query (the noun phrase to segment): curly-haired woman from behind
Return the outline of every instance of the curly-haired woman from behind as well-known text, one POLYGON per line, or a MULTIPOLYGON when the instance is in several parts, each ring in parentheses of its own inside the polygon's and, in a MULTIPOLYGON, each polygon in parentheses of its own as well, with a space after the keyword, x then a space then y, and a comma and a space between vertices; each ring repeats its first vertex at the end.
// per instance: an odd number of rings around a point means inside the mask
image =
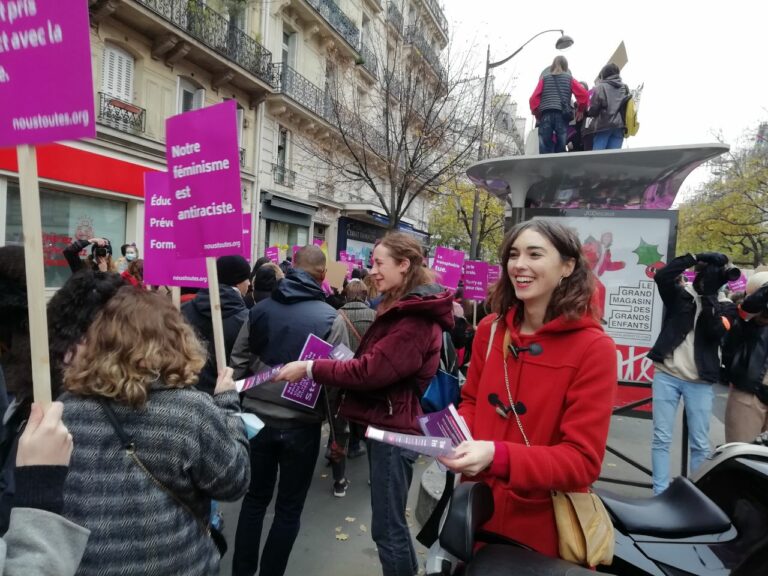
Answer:
POLYGON ((173 574, 218 575, 220 555, 206 529, 211 500, 235 501, 247 491, 250 474, 248 444, 239 413, 239 402, 229 368, 221 374, 213 397, 192 388, 205 361, 205 351, 192 330, 169 301, 158 294, 125 286, 107 303, 88 330, 73 359, 65 371, 64 420, 76 443, 64 492, 64 517, 90 529, 92 534, 78 572, 82 575, 125 575, 173 574), (132 445, 140 463, 133 458, 124 438, 119 438, 119 427, 132 445), (110 411, 117 422, 110 421, 110 411))
POLYGON ((615 344, 601 329, 593 304, 594 278, 583 257, 577 234, 557 222, 534 220, 516 225, 506 236, 499 251, 503 274, 488 300, 493 313, 480 322, 473 344, 472 359, 459 410, 475 439, 458 446, 454 458, 441 460, 448 466, 466 476, 480 478, 492 487, 496 513, 483 529, 510 537, 552 557, 558 557, 558 540, 550 491, 584 492, 598 478, 606 444, 617 377, 615 344))

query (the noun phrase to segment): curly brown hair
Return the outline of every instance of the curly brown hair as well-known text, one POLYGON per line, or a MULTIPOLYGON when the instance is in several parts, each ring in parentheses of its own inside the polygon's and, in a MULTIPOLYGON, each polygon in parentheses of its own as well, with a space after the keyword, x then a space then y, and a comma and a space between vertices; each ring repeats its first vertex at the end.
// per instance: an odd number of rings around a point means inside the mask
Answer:
POLYGON ((206 352, 191 328, 168 299, 155 292, 143 291, 128 286, 120 289, 101 310, 85 335, 85 341, 64 373, 65 390, 77 395, 109 398, 136 408, 143 406, 147 400, 151 385, 158 382, 169 388, 182 388, 194 385, 205 362, 206 352))
POLYGON ((595 285, 595 278, 583 255, 580 241, 574 230, 554 221, 541 219, 523 222, 516 225, 506 234, 499 251, 499 258, 502 270, 499 280, 491 287, 488 301, 488 305, 494 314, 499 317, 503 325, 506 312, 516 306, 515 323, 522 323, 523 306, 517 306, 520 302, 516 296, 507 268, 512 246, 522 232, 526 230, 536 231, 550 241, 557 250, 563 261, 574 260, 574 268, 572 274, 564 278, 553 293, 546 311, 544 323, 561 316, 569 320, 575 320, 587 314, 598 320, 598 312, 593 302, 593 296, 595 285))

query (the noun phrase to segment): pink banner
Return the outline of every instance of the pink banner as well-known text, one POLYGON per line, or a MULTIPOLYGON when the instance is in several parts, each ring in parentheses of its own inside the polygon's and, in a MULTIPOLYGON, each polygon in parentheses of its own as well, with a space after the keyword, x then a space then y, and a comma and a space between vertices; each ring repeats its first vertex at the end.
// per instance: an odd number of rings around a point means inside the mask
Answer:
POLYGON ((97 136, 93 115, 94 109, 88 3, 83 0, 72 2, 45 0, 8 0, 0 2, 0 101, 0 148, 24 144, 35 144, 97 136))
POLYGON ((739 279, 734 281, 728 282, 728 287, 731 292, 742 292, 746 290, 747 284, 747 279, 746 275, 742 273, 739 279))
POLYGON ((463 252, 444 247, 436 247, 433 269, 438 273, 440 284, 447 288, 454 290, 457 288, 462 275, 462 270, 465 256, 463 252))
POLYGON ((241 253, 246 260, 250 263, 252 253, 251 214, 242 213, 242 249, 241 253))
POLYGON ((242 235, 241 192, 236 104, 233 99, 223 103, 173 116, 166 121, 166 153, 175 218, 174 232, 177 256, 184 258, 238 254, 242 252, 242 235))
POLYGON ((488 267, 488 288, 490 288, 493 284, 499 280, 501 273, 501 268, 499 265, 495 265, 489 264, 488 267))
POLYGON ((464 263, 464 273, 463 277, 464 295, 465 299, 480 301, 486 298, 488 286, 488 263, 481 261, 473 261, 469 260, 464 263))
POLYGON ((177 259, 174 235, 174 210, 169 189, 170 180, 165 172, 146 172, 145 176, 144 237, 144 280, 148 285, 182 286, 207 288, 207 273, 204 258, 188 259, 177 259))
POLYGON ((270 246, 265 249, 265 256, 269 258, 273 263, 279 263, 279 246, 270 246))

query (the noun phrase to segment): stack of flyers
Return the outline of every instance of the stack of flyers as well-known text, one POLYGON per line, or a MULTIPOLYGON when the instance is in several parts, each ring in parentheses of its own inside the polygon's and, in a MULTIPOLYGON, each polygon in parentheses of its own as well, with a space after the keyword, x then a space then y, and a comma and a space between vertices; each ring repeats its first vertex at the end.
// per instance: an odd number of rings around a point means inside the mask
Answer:
POLYGON ((330 358, 334 360, 346 361, 354 358, 354 352, 345 345, 344 344, 340 344, 333 348, 330 354, 330 358))
POLYGON ((451 456, 453 453, 453 447, 449 438, 421 436, 385 431, 368 425, 365 435, 367 438, 410 450, 422 454, 433 457, 446 456, 451 456))
POLYGON ((236 388, 239 393, 244 392, 254 387, 265 383, 273 379, 279 372, 283 366, 283 364, 278 364, 277 366, 271 367, 245 379, 236 381, 236 388))
POLYGON ((425 436, 433 436, 447 438, 451 441, 453 446, 456 447, 464 441, 473 440, 472 436, 463 417, 459 415, 453 404, 449 404, 449 406, 443 410, 436 412, 427 414, 418 418, 419 425, 425 436))

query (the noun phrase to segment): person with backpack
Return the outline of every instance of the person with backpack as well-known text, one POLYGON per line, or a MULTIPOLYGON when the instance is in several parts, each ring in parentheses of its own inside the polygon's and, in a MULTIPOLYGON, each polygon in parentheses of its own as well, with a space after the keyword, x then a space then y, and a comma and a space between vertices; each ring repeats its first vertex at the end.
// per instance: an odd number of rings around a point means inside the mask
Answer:
MULTIPOLYGON (((293 381, 309 376, 322 385, 343 388, 339 413, 350 421, 391 431, 421 435, 417 418, 422 415, 421 396, 438 369, 444 331, 453 328, 452 294, 433 282, 433 273, 422 265, 424 261, 421 245, 410 234, 390 233, 380 240, 373 252, 374 265, 370 274, 383 298, 377 309, 376 318, 363 338, 353 360, 345 361, 323 360, 291 362, 284 367, 275 379, 293 381)), ((418 563, 406 516, 407 497, 417 456, 414 452, 387 444, 369 440, 367 444, 371 478, 372 536, 377 546, 384 576, 412 576, 418 572, 418 563)))
POLYGON ((609 63, 602 69, 598 78, 598 82, 589 104, 587 114, 594 119, 589 126, 594 133, 592 150, 620 149, 623 144, 625 129, 625 112, 627 103, 631 97, 628 87, 622 82, 617 64, 609 63))
POLYGON ((565 152, 567 140, 568 125, 574 118, 574 113, 571 101, 572 97, 576 98, 577 106, 575 114, 576 118, 580 118, 588 103, 588 92, 578 81, 574 79, 568 67, 567 58, 558 55, 554 60, 552 66, 542 74, 537 86, 529 101, 531 111, 537 120, 539 132, 539 154, 556 153, 565 152))

